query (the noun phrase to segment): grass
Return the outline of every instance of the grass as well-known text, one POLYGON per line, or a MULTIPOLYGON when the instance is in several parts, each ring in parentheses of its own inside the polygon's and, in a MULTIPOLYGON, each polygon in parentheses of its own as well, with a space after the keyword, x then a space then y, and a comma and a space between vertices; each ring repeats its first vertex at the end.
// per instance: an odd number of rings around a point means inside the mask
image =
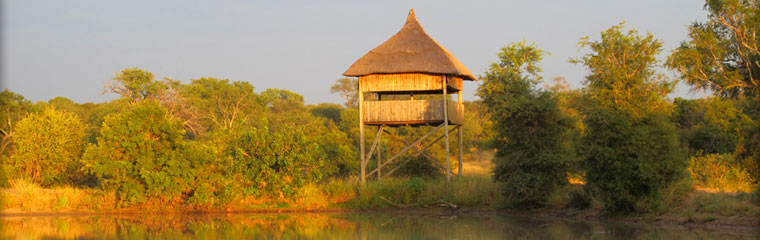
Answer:
POLYGON ((116 199, 114 194, 107 194, 97 190, 89 189, 81 189, 70 187, 43 188, 38 185, 23 179, 15 179, 10 182, 10 188, 4 189, 0 189, 0 195, 2 195, 2 202, 0 202, 0 208, 5 212, 85 212, 114 209, 116 199))
MULTIPOLYGON (((158 199, 152 199, 145 203, 125 209, 116 208, 117 199, 114 193, 93 189, 81 189, 70 187, 60 187, 47 189, 25 180, 12 180, 8 189, 0 189, 0 213, 61 212, 145 212, 166 211, 167 207, 176 211, 280 211, 327 210, 367 210, 400 207, 418 207, 442 201, 452 203, 464 208, 493 209, 499 208, 504 200, 501 194, 499 185, 490 178, 491 161, 465 162, 464 169, 465 175, 453 178, 449 183, 443 178, 414 178, 393 177, 369 181, 363 187, 358 184, 356 177, 341 179, 327 179, 319 183, 305 185, 289 198, 240 197, 223 206, 212 206, 202 209, 180 206, 187 203, 162 201, 158 199)), ((749 193, 738 192, 732 193, 715 193, 702 191, 694 188, 693 183, 685 180, 674 185, 663 192, 661 201, 655 206, 646 206, 639 214, 649 216, 668 216, 684 218, 688 222, 697 222, 701 223, 733 218, 743 219, 760 217, 760 191, 749 193)), ((580 213, 593 216, 604 208, 602 202, 584 191, 582 183, 574 183, 558 189, 551 194, 547 202, 547 210, 564 212, 569 215, 580 213)))

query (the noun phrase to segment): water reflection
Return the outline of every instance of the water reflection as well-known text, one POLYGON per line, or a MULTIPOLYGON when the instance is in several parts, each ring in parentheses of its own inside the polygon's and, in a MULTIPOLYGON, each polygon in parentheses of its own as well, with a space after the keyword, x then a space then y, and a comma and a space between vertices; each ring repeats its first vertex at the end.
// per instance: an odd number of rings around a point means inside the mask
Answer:
POLYGON ((551 218, 536 218, 495 214, 465 214, 456 216, 415 214, 354 213, 350 214, 240 214, 218 215, 107 215, 85 216, 0 216, 0 239, 11 238, 96 238, 116 238, 133 239, 156 238, 181 239, 187 238, 260 239, 264 238, 305 239, 755 239, 759 236, 751 232, 717 232, 700 229, 690 229, 679 227, 660 227, 649 225, 637 225, 620 223, 588 222, 551 218))

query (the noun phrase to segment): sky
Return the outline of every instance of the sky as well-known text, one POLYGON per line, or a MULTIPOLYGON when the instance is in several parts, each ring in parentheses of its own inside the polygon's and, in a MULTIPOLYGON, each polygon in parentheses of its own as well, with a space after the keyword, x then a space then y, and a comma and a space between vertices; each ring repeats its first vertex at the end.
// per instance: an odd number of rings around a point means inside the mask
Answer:
MULTIPOLYGON (((638 0, 454 1, 375 1, 357 0, 335 1, 220 1, 166 0, 162 1, 38 0, 4 0, 2 6, 0 86, 20 94, 33 101, 46 101, 60 95, 78 102, 102 102, 117 98, 116 94, 102 94, 104 84, 123 69, 136 67, 154 73, 158 80, 166 77, 188 83, 193 79, 211 77, 250 82, 259 92, 269 88, 287 89, 303 95, 307 104, 327 102, 339 103, 343 102, 337 94, 331 94, 329 88, 352 63, 396 33, 403 26, 410 8, 414 8, 419 21, 429 34, 447 49, 475 75, 482 75, 496 59, 497 51, 513 42, 528 41, 551 53, 541 63, 545 81, 561 75, 575 88, 580 88, 587 71, 584 66, 567 62, 588 52, 577 45, 579 38, 586 36, 598 41, 601 32, 624 21, 627 29, 634 28, 643 33, 650 32, 663 42, 662 60, 687 37, 687 28, 693 21, 705 21, 707 13, 703 8, 705 2, 696 0, 638 0)), ((688 86, 680 84, 671 97, 696 98, 705 94, 690 91, 688 86)), ((474 100, 478 82, 465 81, 463 96, 465 100, 474 100)), ((675 77, 674 73, 663 70, 666 74, 675 77)))

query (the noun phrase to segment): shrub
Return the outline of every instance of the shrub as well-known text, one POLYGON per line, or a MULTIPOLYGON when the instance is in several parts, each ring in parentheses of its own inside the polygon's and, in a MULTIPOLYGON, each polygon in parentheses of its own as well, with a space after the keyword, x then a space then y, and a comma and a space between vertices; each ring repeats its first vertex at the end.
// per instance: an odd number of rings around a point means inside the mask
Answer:
POLYGON ((318 143, 307 141, 304 127, 285 126, 279 131, 271 131, 267 128, 253 129, 242 134, 232 145, 229 150, 228 173, 234 176, 235 181, 240 183, 243 193, 247 195, 256 195, 264 193, 275 193, 282 197, 293 194, 297 188, 306 183, 315 182, 323 177, 322 169, 326 166, 326 159, 319 154, 318 143))
POLYGON ((600 194, 605 204, 605 210, 609 212, 632 212, 641 200, 657 201, 663 189, 682 177, 686 167, 686 162, 679 149, 675 129, 664 115, 652 113, 648 114, 641 118, 635 118, 627 112, 597 106, 586 118, 587 131, 583 141, 583 156, 582 167, 586 171, 587 181, 587 188, 600 194))
POLYGON ((140 101, 128 107, 125 111, 107 116, 97 140, 97 145, 88 146, 83 160, 88 170, 97 175, 103 188, 115 190, 122 205, 143 202, 147 196, 158 196, 168 198, 178 198, 188 191, 194 183, 198 170, 194 167, 195 163, 187 159, 192 159, 200 154, 187 148, 183 138, 183 124, 179 121, 171 119, 166 110, 154 101, 140 101))
POLYGON ((551 192, 556 188, 567 184, 567 172, 574 156, 574 152, 568 139, 571 128, 571 121, 560 111, 557 98, 550 92, 538 90, 535 86, 540 80, 538 63, 545 52, 532 45, 518 43, 506 47, 499 53, 500 63, 493 64, 484 78, 484 82, 478 90, 478 94, 491 112, 491 116, 496 132, 495 142, 498 150, 494 159, 493 179, 503 183, 503 192, 510 206, 536 206, 545 203, 551 192))
POLYGON ((705 188, 713 188, 722 191, 738 191, 751 192, 755 187, 754 181, 750 176, 748 171, 737 162, 732 154, 698 154, 690 158, 689 165, 689 171, 692 178, 697 186, 705 188))
POLYGON ((10 157, 10 165, 19 171, 19 177, 26 178, 42 186, 64 185, 83 173, 78 171, 81 166, 79 162, 85 139, 84 125, 78 117, 71 113, 63 112, 50 107, 38 114, 34 113, 19 121, 15 128, 14 139, 17 151, 10 157))

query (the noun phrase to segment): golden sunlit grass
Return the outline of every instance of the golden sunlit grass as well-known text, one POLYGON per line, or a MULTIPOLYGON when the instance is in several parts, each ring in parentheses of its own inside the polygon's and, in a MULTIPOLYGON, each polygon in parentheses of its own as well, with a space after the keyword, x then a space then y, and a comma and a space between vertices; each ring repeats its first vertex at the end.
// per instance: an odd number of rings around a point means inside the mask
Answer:
POLYGON ((113 209, 116 199, 114 194, 105 194, 99 191, 88 189, 82 189, 67 187, 43 188, 36 184, 23 179, 18 179, 10 181, 10 188, 6 189, 0 189, 3 199, 0 203, 0 207, 3 212, 57 212, 88 211, 108 209, 113 209))

